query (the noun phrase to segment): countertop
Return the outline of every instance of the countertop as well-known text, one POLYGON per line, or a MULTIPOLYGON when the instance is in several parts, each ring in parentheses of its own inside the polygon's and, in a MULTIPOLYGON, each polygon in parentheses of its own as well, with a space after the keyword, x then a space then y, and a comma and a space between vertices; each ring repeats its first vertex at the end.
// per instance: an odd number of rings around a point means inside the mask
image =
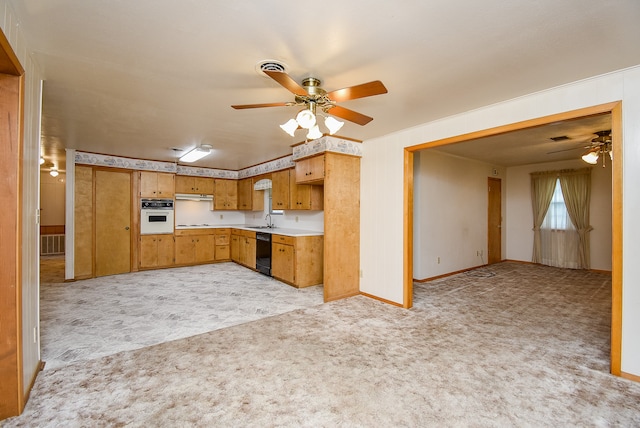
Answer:
POLYGON ((196 225, 175 225, 175 230, 202 229, 230 228, 269 233, 295 237, 304 236, 321 236, 325 234, 321 231, 314 231, 301 229, 283 228, 279 227, 269 228, 263 228, 262 226, 259 228, 244 224, 240 225, 236 224, 228 225, 219 225, 200 224, 196 225))

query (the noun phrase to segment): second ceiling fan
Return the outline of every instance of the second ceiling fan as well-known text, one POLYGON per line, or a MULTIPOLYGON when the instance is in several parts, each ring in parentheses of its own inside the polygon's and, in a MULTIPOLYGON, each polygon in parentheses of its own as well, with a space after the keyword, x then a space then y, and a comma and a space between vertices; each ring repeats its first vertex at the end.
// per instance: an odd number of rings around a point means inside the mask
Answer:
MULTIPOLYGON (((321 86, 321 81, 313 77, 304 78, 301 86, 286 73, 282 71, 267 70, 263 69, 264 73, 295 95, 294 101, 270 103, 238 105, 231 105, 235 109, 242 109, 289 106, 301 106, 305 108, 297 114, 296 119, 291 119, 280 127, 294 137, 295 130, 299 127, 310 130, 306 138, 313 139, 322 136, 318 128, 316 117, 318 110, 360 125, 365 125, 374 119, 358 112, 336 105, 340 102, 387 93, 386 87, 379 81, 375 81, 327 92, 321 86)), ((325 120, 325 124, 333 135, 343 124, 329 116, 325 120)))

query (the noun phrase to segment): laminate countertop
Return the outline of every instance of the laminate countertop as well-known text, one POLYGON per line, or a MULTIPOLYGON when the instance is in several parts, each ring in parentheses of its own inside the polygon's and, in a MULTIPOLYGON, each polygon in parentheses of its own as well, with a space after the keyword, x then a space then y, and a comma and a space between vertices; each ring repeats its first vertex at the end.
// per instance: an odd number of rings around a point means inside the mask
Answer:
POLYGON ((268 228, 263 226, 241 225, 236 224, 228 225, 192 224, 194 225, 176 225, 174 230, 204 229, 212 229, 227 228, 238 229, 282 235, 295 237, 306 236, 321 236, 325 234, 321 231, 314 231, 301 229, 285 228, 280 227, 268 228))

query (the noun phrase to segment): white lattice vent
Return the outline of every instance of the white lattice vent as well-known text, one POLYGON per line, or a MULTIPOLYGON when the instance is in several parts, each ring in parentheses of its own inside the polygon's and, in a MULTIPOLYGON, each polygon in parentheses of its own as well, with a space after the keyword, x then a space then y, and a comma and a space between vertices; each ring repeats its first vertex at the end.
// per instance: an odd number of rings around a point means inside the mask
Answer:
POLYGON ((65 234, 58 234, 56 235, 41 235, 40 250, 40 255, 50 255, 65 254, 65 234))

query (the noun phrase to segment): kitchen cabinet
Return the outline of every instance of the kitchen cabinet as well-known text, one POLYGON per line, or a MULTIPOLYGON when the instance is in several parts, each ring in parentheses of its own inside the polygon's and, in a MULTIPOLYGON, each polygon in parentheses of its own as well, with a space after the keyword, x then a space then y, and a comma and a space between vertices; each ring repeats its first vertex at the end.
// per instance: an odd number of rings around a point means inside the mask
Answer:
POLYGON ((272 237, 272 268, 271 273, 273 277, 296 287, 301 288, 323 283, 323 236, 305 236, 295 237, 273 234, 272 237))
POLYGON ((173 198, 175 193, 175 183, 174 179, 175 175, 171 173, 164 173, 145 171, 139 171, 139 177, 140 197, 147 198, 173 198))
POLYGON ((152 268, 173 266, 174 262, 174 253, 175 247, 173 235, 164 234, 162 235, 142 235, 140 238, 140 255, 139 262, 140 268, 152 268))
POLYGON ((246 178, 238 181, 237 185, 238 189, 237 194, 237 208, 240 210, 262 211, 264 207, 264 191, 258 191, 254 190, 254 178, 246 178))
POLYGON ((231 256, 230 249, 231 234, 231 230, 227 228, 221 229, 215 229, 215 261, 221 261, 230 260, 231 256))
POLYGON ((190 264, 196 264, 207 263, 215 261, 215 235, 214 229, 184 229, 175 231, 175 262, 177 265, 190 264))
POLYGON ((295 172, 297 183, 318 184, 322 184, 325 177, 325 154, 322 155, 311 157, 296 161, 295 172))
POLYGON ((175 175, 175 193, 196 194, 203 194, 210 195, 214 193, 214 179, 207 177, 198 177, 175 175))
POLYGON ((231 257, 233 261, 255 270, 256 268, 256 233, 252 231, 248 231, 239 229, 232 229, 231 236, 231 257))
POLYGON ((290 209, 290 175, 291 169, 286 169, 288 170, 279 171, 272 173, 272 191, 271 195, 272 199, 272 209, 277 210, 286 210, 290 209))
POLYGON ((214 210, 237 210, 237 199, 238 185, 237 180, 219 179, 215 179, 214 190, 214 210))
POLYGON ((290 193, 290 209, 295 210, 322 210, 323 206, 324 190, 323 186, 306 184, 298 184, 296 181, 296 176, 293 170, 290 174, 290 183, 289 187, 290 193))

